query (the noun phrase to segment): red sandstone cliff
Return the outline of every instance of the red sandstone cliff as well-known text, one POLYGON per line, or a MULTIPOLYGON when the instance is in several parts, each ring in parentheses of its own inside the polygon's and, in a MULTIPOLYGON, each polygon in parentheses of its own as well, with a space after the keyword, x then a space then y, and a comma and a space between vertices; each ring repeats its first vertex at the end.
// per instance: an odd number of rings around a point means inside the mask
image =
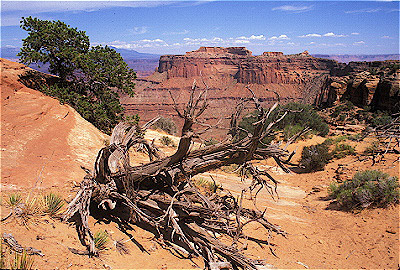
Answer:
MULTIPOLYGON (((298 54, 286 55, 280 52, 266 52, 258 56, 253 56, 252 52, 243 47, 201 47, 200 49, 181 55, 169 55, 161 56, 159 63, 158 71, 145 79, 138 80, 134 98, 122 97, 121 101, 129 114, 140 114, 142 121, 146 121, 157 115, 168 116, 179 122, 172 105, 172 101, 169 92, 174 96, 180 106, 185 105, 194 79, 200 88, 208 87, 209 108, 204 115, 204 120, 215 123, 220 119, 229 116, 235 105, 241 98, 250 96, 245 87, 249 84, 263 104, 267 106, 276 100, 276 96, 266 89, 274 90, 279 94, 282 103, 293 102, 301 102, 318 105, 331 105, 339 100, 348 99, 357 105, 367 105, 382 109, 395 108, 399 102, 399 72, 393 69, 398 61, 378 62, 352 62, 348 64, 340 63, 333 60, 311 57, 307 51, 298 54)), ((218 132, 211 135, 216 136, 218 132)))
POLYGON ((243 97, 248 97, 249 93, 244 86, 249 85, 260 99, 266 106, 274 102, 276 96, 265 89, 270 89, 279 93, 282 102, 301 101, 312 103, 316 94, 314 89, 321 89, 321 84, 325 82, 330 70, 335 67, 339 69, 339 64, 333 60, 314 58, 306 52, 293 55, 285 55, 279 52, 267 52, 259 56, 253 56, 252 52, 243 47, 202 47, 198 50, 189 52, 184 55, 169 55, 161 56, 157 72, 145 79, 138 80, 134 98, 124 97, 120 99, 128 113, 139 113, 143 122, 159 114, 168 115, 178 121, 173 109, 169 91, 173 94, 180 106, 185 103, 194 79, 201 88, 209 87, 208 96, 210 107, 204 116, 205 120, 214 122, 229 115, 236 103, 243 97))

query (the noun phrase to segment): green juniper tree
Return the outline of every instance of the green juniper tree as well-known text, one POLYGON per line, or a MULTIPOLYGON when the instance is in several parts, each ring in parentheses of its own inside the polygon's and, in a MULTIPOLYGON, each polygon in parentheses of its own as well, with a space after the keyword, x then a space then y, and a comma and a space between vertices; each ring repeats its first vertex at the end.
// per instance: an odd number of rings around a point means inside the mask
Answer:
POLYGON ((108 133, 123 117, 123 109, 118 98, 118 92, 126 93, 132 96, 134 87, 135 72, 129 68, 119 53, 107 46, 98 46, 90 47, 89 39, 85 32, 73 28, 61 21, 50 21, 29 17, 21 19, 21 28, 28 31, 28 37, 23 40, 23 45, 18 55, 22 63, 28 64, 32 63, 43 64, 49 64, 49 72, 60 77, 60 81, 53 85, 40 89, 47 94, 56 97, 63 103, 67 103, 74 107, 85 119, 91 122, 100 129, 108 133))

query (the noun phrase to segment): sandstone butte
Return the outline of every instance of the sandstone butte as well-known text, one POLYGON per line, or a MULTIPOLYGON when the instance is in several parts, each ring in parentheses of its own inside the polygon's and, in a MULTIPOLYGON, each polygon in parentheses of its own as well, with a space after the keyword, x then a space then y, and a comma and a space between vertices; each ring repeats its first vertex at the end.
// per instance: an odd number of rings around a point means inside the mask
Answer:
POLYGON ((364 106, 371 106, 381 109, 390 109, 399 105, 399 85, 400 79, 399 70, 391 73, 394 66, 399 64, 399 61, 351 62, 349 64, 339 63, 334 60, 312 57, 307 51, 297 54, 285 55, 281 52, 265 52, 261 55, 255 56, 246 47, 202 47, 195 51, 188 52, 184 55, 165 55, 160 57, 158 69, 149 77, 137 80, 134 98, 123 96, 121 100, 127 112, 132 114, 140 113, 142 121, 146 121, 157 115, 167 115, 179 123, 172 106, 173 103, 169 91, 173 95, 179 105, 183 105, 187 99, 194 79, 200 88, 209 87, 208 94, 210 109, 204 114, 204 120, 215 123, 220 119, 228 116, 237 102, 242 98, 251 95, 245 87, 249 86, 260 99, 266 107, 276 100, 276 95, 267 89, 278 92, 282 103, 295 102, 302 102, 320 106, 331 105, 345 97, 357 105, 364 106))

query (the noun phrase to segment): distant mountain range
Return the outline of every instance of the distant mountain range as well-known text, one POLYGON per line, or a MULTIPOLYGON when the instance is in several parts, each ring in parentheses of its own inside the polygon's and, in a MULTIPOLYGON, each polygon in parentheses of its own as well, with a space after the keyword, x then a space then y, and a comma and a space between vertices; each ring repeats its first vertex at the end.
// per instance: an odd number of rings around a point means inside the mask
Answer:
MULTIPOLYGON (((132 68, 137 73, 138 77, 145 77, 153 74, 159 63, 159 59, 161 55, 145 53, 141 53, 134 50, 120 49, 113 47, 111 47, 121 54, 121 55, 130 68, 132 68)), ((341 62, 348 63, 352 61, 373 61, 396 60, 400 60, 400 54, 387 54, 365 55, 332 54, 313 54, 312 56, 319 58, 323 58, 332 59, 341 62)), ((14 61, 18 61, 17 55, 20 49, 13 47, 2 47, 1 50, 1 57, 14 61)), ((44 72, 48 72, 48 65, 43 65, 39 67, 35 64, 31 64, 30 67, 38 70, 44 72)))
MULTIPOLYGON (((132 50, 120 49, 113 47, 111 48, 115 49, 119 53, 120 53, 123 58, 130 68, 132 68, 137 73, 138 77, 143 77, 151 75, 158 66, 158 61, 161 55, 142 53, 132 50)), ((18 62, 19 58, 16 56, 20 50, 19 48, 11 47, 2 47, 0 57, 8 59, 13 61, 18 62)), ((44 72, 48 73, 48 64, 39 66, 33 63, 34 64, 28 65, 32 68, 44 72)))
POLYGON ((322 58, 332 59, 341 62, 345 63, 354 62, 366 61, 369 62, 375 61, 396 60, 400 60, 400 54, 387 54, 367 55, 362 55, 334 54, 330 55, 324 54, 312 54, 313 57, 322 58))

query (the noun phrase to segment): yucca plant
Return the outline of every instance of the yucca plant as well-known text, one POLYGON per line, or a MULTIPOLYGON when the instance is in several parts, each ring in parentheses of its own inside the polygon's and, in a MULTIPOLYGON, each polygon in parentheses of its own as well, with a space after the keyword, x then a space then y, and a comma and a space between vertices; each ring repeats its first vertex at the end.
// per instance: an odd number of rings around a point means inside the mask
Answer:
POLYGON ((15 213, 17 218, 19 218, 24 226, 29 227, 29 223, 32 217, 41 215, 43 206, 42 208, 43 202, 42 204, 41 198, 36 197, 36 196, 31 198, 28 196, 25 201, 24 203, 20 203, 16 212, 15 213))
POLYGON ((64 202, 61 196, 58 195, 53 193, 49 193, 43 197, 44 205, 44 212, 47 213, 51 216, 55 216, 60 213, 61 210, 64 205, 64 202))
POLYGON ((8 197, 7 203, 10 207, 14 207, 18 205, 21 201, 22 199, 21 194, 17 193, 11 193, 13 194, 9 194, 8 197))
POLYGON ((29 269, 33 269, 33 265, 34 261, 33 257, 30 255, 28 255, 26 251, 24 251, 21 253, 14 252, 14 256, 11 258, 10 265, 10 269, 24 269, 22 270, 29 269))
POLYGON ((96 249, 101 250, 103 250, 107 248, 107 245, 109 241, 109 236, 107 232, 103 230, 100 230, 94 234, 94 241, 96 249))

